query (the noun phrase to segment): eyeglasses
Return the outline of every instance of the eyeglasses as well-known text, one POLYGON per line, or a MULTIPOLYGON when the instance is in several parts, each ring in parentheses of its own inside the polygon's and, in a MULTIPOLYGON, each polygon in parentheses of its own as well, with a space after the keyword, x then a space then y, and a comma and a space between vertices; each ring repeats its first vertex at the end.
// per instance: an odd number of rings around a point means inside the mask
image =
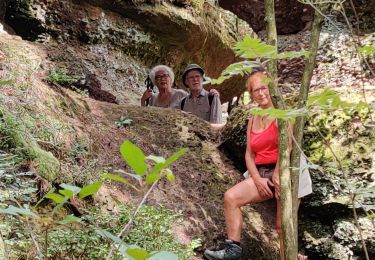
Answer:
POLYGON ((165 74, 161 75, 155 76, 155 80, 157 81, 161 81, 160 80, 169 78, 169 75, 168 74, 165 74))
POLYGON ((258 95, 262 93, 266 93, 268 92, 268 88, 266 87, 260 87, 260 88, 253 90, 252 93, 254 95, 258 95))

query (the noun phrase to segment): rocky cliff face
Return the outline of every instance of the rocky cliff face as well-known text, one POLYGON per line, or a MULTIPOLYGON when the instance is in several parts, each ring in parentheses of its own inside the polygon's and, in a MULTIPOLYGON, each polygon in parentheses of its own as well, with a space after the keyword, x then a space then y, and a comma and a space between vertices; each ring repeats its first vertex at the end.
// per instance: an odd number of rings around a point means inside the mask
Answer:
MULTIPOLYGON (((144 90, 144 80, 150 67, 159 64, 165 64, 171 66, 176 74, 177 84, 181 86, 180 75, 186 65, 193 62, 201 64, 205 69, 208 76, 215 77, 229 64, 236 61, 231 47, 236 40, 245 34, 252 34, 251 29, 241 20, 211 3, 203 1, 107 1, 103 0, 73 1, 30 1, 18 0, 16 1, 0 1, 4 5, 3 14, 5 22, 19 35, 25 39, 42 42, 49 50, 49 60, 53 62, 53 66, 65 67, 71 73, 84 78, 88 75, 94 74, 99 81, 102 89, 115 95, 120 103, 136 102, 140 95, 144 90)), ((243 81, 233 79, 218 87, 221 93, 222 101, 226 101, 242 92, 243 81)))
MULTIPOLYGON (((275 3, 276 19, 278 34, 292 34, 302 30, 312 19, 313 12, 311 7, 303 4, 296 0, 276 0, 275 3)), ((250 26, 257 32, 265 30, 266 24, 265 20, 264 1, 254 0, 249 1, 231 0, 219 0, 219 5, 228 10, 234 13, 239 17, 249 23, 250 26)))

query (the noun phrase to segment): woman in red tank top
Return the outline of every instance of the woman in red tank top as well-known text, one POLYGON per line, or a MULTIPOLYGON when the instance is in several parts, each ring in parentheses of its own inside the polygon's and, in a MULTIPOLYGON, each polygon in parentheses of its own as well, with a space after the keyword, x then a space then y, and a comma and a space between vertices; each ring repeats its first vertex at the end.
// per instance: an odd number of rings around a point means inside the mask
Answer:
MULTIPOLYGON (((242 253, 242 249, 240 245, 240 239, 243 221, 241 209, 242 206, 267 200, 275 197, 277 202, 277 231, 281 239, 281 226, 280 195, 278 161, 278 130, 276 120, 265 116, 254 116, 249 119, 247 130, 247 145, 245 157, 247 167, 250 177, 239 183, 227 191, 224 196, 224 208, 228 239, 226 240, 224 249, 218 250, 206 250, 204 254, 209 259, 240 259, 242 253)), ((266 71, 259 71, 251 74, 246 83, 247 88, 254 102, 256 102, 261 109, 267 109, 273 107, 267 82, 266 71)), ((280 256, 283 260, 283 245, 281 244, 280 256)))

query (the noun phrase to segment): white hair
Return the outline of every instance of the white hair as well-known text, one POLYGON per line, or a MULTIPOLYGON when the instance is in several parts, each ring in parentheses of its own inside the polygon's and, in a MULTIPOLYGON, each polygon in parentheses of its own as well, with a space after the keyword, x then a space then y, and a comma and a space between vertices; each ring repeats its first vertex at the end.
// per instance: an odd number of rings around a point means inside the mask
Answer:
POLYGON ((169 76, 171 80, 172 85, 174 81, 174 75, 173 70, 169 67, 165 65, 158 65, 154 67, 150 70, 149 76, 154 86, 155 84, 155 76, 157 72, 161 70, 165 70, 167 71, 169 76))

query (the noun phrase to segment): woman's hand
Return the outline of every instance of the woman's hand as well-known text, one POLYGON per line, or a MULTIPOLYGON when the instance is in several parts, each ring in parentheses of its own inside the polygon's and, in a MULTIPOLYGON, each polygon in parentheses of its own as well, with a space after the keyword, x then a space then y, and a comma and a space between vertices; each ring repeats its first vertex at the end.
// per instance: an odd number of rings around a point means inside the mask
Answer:
POLYGON ((278 201, 280 198, 280 189, 279 174, 275 172, 274 173, 272 177, 272 181, 274 185, 275 191, 275 197, 278 201))
POLYGON ((268 184, 269 179, 268 178, 256 177, 258 178, 253 178, 255 184, 258 190, 259 194, 263 197, 268 198, 272 198, 273 196, 273 194, 268 184))
POLYGON ((148 90, 146 90, 143 94, 141 98, 141 104, 142 106, 146 106, 146 100, 148 100, 153 94, 152 90, 150 89, 148 90))

